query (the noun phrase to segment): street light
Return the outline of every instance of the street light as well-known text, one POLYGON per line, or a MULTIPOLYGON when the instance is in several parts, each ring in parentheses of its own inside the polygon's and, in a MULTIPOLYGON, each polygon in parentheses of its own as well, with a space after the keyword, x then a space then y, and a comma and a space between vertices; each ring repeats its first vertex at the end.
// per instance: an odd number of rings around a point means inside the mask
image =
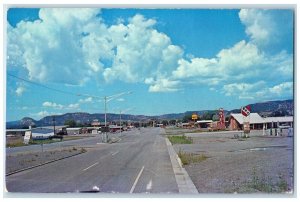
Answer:
POLYGON ((120 135, 122 133, 121 124, 121 114, 131 110, 134 108, 129 108, 127 109, 122 111, 121 109, 120 112, 120 121, 119 119, 120 123, 120 135))
POLYGON ((108 138, 107 137, 107 104, 108 102, 117 98, 124 95, 130 94, 132 93, 130 90, 129 92, 125 92, 109 96, 105 96, 104 98, 105 112, 105 141, 106 143, 108 138))

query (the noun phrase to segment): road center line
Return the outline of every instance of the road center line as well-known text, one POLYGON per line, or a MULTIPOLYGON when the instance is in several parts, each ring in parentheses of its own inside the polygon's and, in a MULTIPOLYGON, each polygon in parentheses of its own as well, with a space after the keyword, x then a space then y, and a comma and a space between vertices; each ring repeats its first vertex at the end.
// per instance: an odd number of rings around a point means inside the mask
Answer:
POLYGON ((117 152, 110 154, 113 156, 117 154, 118 152, 119 154, 119 151, 115 151, 117 152))
POLYGON ((100 163, 98 162, 96 163, 95 163, 92 165, 82 170, 85 171, 94 166, 100 163))
POLYGON ((143 166, 135 180, 135 181, 129 193, 133 193, 133 192, 140 177, 144 169, 144 166, 143 166))

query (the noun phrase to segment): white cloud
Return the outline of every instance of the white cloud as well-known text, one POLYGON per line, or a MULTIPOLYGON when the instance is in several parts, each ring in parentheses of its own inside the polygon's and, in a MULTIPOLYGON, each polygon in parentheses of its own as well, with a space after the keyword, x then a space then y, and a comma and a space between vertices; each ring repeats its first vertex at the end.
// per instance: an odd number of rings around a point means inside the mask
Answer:
POLYGON ((255 44, 260 47, 269 49, 273 50, 276 45, 281 44, 285 44, 289 41, 293 42, 292 41, 293 33, 293 10, 275 9, 240 9, 239 16, 241 21, 246 27, 246 31, 245 29, 246 34, 250 37, 251 42, 255 44))
MULTIPOLYGON (((73 84, 79 84, 83 78, 88 76, 89 72, 101 67, 96 67, 92 64, 95 59, 88 56, 82 44, 85 31, 88 33, 91 26, 99 25, 99 19, 95 18, 99 10, 97 9, 84 9, 66 8, 62 9, 58 8, 41 8, 39 14, 40 19, 33 22, 27 21, 22 21, 18 23, 16 28, 8 28, 8 64, 22 65, 28 72, 29 78, 43 82, 48 81, 52 81, 73 84), (86 63, 88 59, 91 64, 86 63)), ((98 55, 98 61, 100 56, 98 55)), ((99 28, 101 32, 100 25, 99 28)))
MULTIPOLYGON (((264 48, 268 45, 276 44, 283 35, 277 33, 283 33, 285 29, 280 29, 283 22, 273 11, 254 9, 242 9, 239 13, 240 20, 245 26, 245 31, 251 41, 242 40, 227 48, 221 49, 215 56, 210 58, 196 57, 190 53, 184 53, 182 48, 173 44, 169 36, 155 29, 156 20, 147 18, 138 14, 127 20, 118 20, 116 25, 107 26, 99 16, 100 9, 69 9, 41 8, 39 15, 40 19, 33 22, 20 22, 15 29, 8 25, 8 64, 12 67, 22 67, 26 69, 30 78, 41 81, 51 81, 74 85, 82 84, 94 76, 109 83, 118 80, 131 83, 143 83, 149 86, 149 92, 174 92, 182 89, 187 85, 201 85, 216 89, 223 88, 222 92, 228 95, 233 95, 236 90, 240 90, 238 84, 243 84, 244 88, 253 91, 258 82, 264 81, 270 86, 280 83, 291 81, 293 76, 293 55, 284 50, 280 52, 271 53, 264 48)), ((93 102, 91 98, 87 98, 65 107, 72 109, 79 108, 79 103, 93 102)), ((241 99, 256 96, 262 91, 258 91, 250 96, 243 94, 239 95, 241 99)), ((61 107, 63 106, 52 102, 50 107, 61 107)), ((267 84, 263 88, 268 89, 267 84)), ((22 95, 23 90, 19 90, 22 95)))
POLYGON ((118 98, 117 101, 122 102, 126 100, 123 98, 118 98))
POLYGON ((93 101, 93 98, 92 97, 88 97, 84 99, 80 99, 79 102, 80 103, 89 103, 93 101))
POLYGON ((45 111, 41 111, 36 113, 30 113, 30 116, 35 119, 39 119, 43 117, 51 115, 52 113, 49 112, 44 110, 45 111))
POLYGON ((287 94, 292 94, 293 92, 293 82, 285 82, 283 83, 282 83, 272 87, 269 89, 270 93, 273 93, 278 95, 287 94))
POLYGON ((265 86, 265 82, 264 81, 260 81, 256 83, 233 83, 224 85, 223 90, 226 96, 238 95, 242 97, 246 97, 249 93, 253 93, 252 92, 257 90, 265 86))
POLYGON ((23 86, 19 86, 16 90, 15 93, 18 95, 16 96, 20 96, 24 93, 25 89, 23 86))
POLYGON ((47 101, 43 103, 42 106, 47 107, 49 107, 57 109, 62 109, 65 107, 63 105, 52 102, 47 101))
POLYGON ((268 12, 267 10, 255 9, 240 9, 242 10, 238 13, 242 23, 246 25, 246 32, 254 42, 260 44, 264 44, 269 43, 272 37, 272 33, 273 33, 275 28, 275 24, 267 13, 268 12))
POLYGON ((79 104, 77 103, 73 104, 69 104, 67 107, 67 109, 79 109, 79 104))
POLYGON ((152 27, 155 25, 156 21, 151 19, 146 19, 141 15, 136 15, 130 19, 128 25, 120 24, 111 26, 108 30, 112 39, 112 42, 115 48, 115 54, 111 67, 105 69, 103 73, 104 79, 108 82, 117 79, 127 82, 142 82, 149 77, 156 77, 169 74, 177 66, 177 62, 182 56, 183 52, 181 48, 171 44, 171 41, 169 37, 163 33, 161 33, 152 27))
POLYGON ((179 85, 180 84, 179 81, 173 81, 163 78, 153 81, 153 82, 149 88, 149 92, 172 92, 180 90, 179 85))
POLYGON ((256 83, 235 83, 224 85, 223 89, 223 93, 227 96, 232 96, 237 97, 240 99, 275 99, 286 98, 290 98, 293 93, 293 82, 284 82, 276 85, 268 86, 267 82, 261 81, 260 81, 256 83))

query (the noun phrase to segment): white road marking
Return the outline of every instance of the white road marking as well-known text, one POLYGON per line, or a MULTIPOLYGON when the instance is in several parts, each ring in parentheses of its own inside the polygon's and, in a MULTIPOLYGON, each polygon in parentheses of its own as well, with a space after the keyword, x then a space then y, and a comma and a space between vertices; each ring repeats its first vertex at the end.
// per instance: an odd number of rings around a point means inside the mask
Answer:
POLYGON ((152 188, 152 178, 147 185, 146 188, 147 190, 151 190, 152 188))
POLYGON ((96 163, 95 163, 92 165, 82 170, 85 171, 94 166, 100 163, 98 162, 96 163))
POLYGON ((117 152, 110 154, 113 156, 117 154, 118 152, 119 154, 119 151, 115 151, 117 152))
POLYGON ((133 193, 133 192, 140 177, 144 169, 144 166, 143 166, 135 180, 135 181, 129 193, 133 193))

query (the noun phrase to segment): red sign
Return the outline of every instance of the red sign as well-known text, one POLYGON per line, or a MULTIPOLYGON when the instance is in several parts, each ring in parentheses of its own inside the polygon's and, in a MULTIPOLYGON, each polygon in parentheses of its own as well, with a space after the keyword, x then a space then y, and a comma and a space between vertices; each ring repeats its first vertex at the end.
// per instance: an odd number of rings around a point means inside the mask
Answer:
POLYGON ((242 115, 246 117, 250 115, 251 111, 251 109, 249 105, 245 107, 240 108, 242 109, 241 110, 242 115))

